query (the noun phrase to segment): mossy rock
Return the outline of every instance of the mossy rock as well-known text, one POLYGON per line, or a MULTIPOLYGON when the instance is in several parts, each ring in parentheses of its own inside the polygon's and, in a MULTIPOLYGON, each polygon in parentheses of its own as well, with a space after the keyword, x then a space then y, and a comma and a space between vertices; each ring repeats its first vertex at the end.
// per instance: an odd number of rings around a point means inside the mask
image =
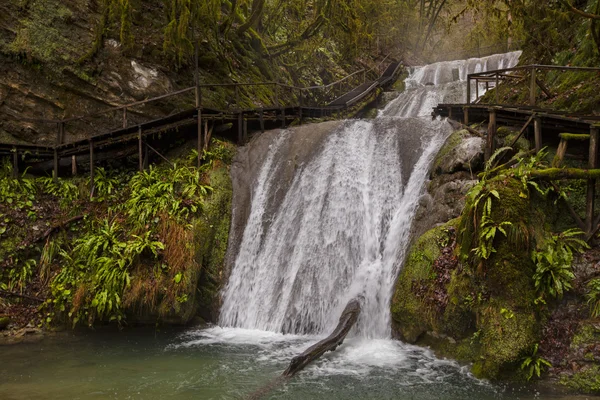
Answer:
POLYGON ((466 130, 460 130, 453 133, 448 139, 436 157, 434 161, 432 170, 434 175, 451 174, 460 171, 466 171, 470 172, 479 170, 483 164, 484 146, 484 139, 472 135, 466 130))
POLYGON ((433 287, 436 274, 432 267, 435 260, 441 256, 441 240, 447 236, 446 230, 457 225, 455 220, 435 228, 422 235, 410 249, 403 268, 398 278, 391 306, 392 317, 396 333, 405 341, 414 343, 426 332, 433 329, 436 324, 436 313, 415 291, 414 285, 433 287))
POLYGON ((559 382, 563 385, 580 392, 598 395, 600 392, 600 365, 594 365, 588 366, 570 376, 562 376, 559 382))

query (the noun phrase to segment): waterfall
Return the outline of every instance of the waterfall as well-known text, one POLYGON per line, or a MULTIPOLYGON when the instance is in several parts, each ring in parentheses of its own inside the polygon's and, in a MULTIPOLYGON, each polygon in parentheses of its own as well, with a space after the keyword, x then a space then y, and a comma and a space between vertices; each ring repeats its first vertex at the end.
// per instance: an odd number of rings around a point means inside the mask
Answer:
POLYGON ((395 280, 403 263, 410 240, 410 227, 433 159, 451 132, 450 125, 445 121, 430 119, 431 109, 440 102, 464 102, 467 73, 514 66, 518 60, 519 52, 479 59, 445 62, 414 68, 406 80, 407 90, 391 103, 373 120, 349 120, 330 133, 312 156, 297 165, 290 184, 283 189, 280 163, 291 162, 280 153, 291 132, 286 130, 272 142, 254 184, 249 215, 229 281, 223 292, 223 302, 219 324, 223 326, 296 334, 326 334, 333 328, 347 301, 358 296, 362 297, 362 312, 353 332, 358 336, 368 338, 389 338, 391 334, 389 306, 395 280), (279 192, 278 201, 273 201, 274 192, 279 192))

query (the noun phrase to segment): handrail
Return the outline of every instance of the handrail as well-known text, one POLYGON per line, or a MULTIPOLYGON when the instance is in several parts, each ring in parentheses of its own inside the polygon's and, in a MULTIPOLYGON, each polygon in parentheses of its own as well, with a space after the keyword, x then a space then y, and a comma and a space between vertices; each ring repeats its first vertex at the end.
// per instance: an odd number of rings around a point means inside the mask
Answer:
MULTIPOLYGON (((500 79, 517 77, 517 75, 508 75, 507 72, 522 71, 531 71, 530 77, 524 76, 519 77, 522 79, 530 79, 529 85, 530 97, 529 102, 531 106, 535 106, 537 101, 536 88, 538 85, 547 96, 551 96, 548 90, 545 86, 538 78, 537 71, 553 71, 596 72, 600 72, 600 67, 585 67, 567 66, 547 65, 533 64, 531 65, 519 66, 515 67, 468 74, 467 77, 467 96, 466 103, 471 105, 471 80, 475 80, 476 86, 477 100, 479 97, 479 81, 486 82, 486 86, 495 79, 496 87, 500 84, 500 79)), ((496 90, 496 97, 498 95, 496 90)))
POLYGON ((545 65, 531 64, 533 65, 519 66, 510 68, 494 70, 476 73, 470 74, 469 73, 468 77, 476 77, 480 76, 485 77, 489 75, 493 75, 505 72, 517 71, 534 69, 547 70, 574 71, 578 71, 593 72, 595 71, 600 72, 600 67, 581 67, 563 66, 545 65))

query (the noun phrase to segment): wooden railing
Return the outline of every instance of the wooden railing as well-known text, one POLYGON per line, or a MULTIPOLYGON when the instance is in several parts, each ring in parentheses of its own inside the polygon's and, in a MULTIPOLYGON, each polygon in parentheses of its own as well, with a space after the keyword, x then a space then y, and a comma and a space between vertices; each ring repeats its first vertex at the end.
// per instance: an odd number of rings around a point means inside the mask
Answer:
MULTIPOLYGON (((528 85, 529 97, 528 106, 536 106, 538 98, 537 93, 539 88, 548 98, 552 98, 553 94, 549 90, 544 82, 540 72, 548 71, 571 72, 581 72, 600 73, 600 68, 592 67, 579 67, 563 66, 541 65, 528 65, 504 69, 488 71, 479 73, 469 74, 467 81, 467 93, 466 104, 470 104, 472 95, 472 82, 475 82, 476 97, 476 101, 480 100, 479 91, 480 84, 485 83, 486 90, 499 87, 500 83, 509 80, 514 80, 521 81, 528 85)), ((494 98, 495 104, 499 104, 499 92, 497 89, 494 98)))
POLYGON ((146 107, 169 108, 169 111, 162 114, 173 114, 179 111, 184 111, 184 108, 165 104, 165 100, 177 97, 187 109, 192 108, 202 109, 210 106, 203 97, 207 90, 218 88, 233 88, 233 98, 225 108, 218 110, 231 113, 237 113, 243 110, 242 94, 243 88, 252 87, 273 87, 271 104, 262 104, 260 108, 271 109, 287 107, 323 107, 342 95, 370 79, 375 80, 382 74, 384 63, 389 59, 390 54, 373 67, 368 69, 363 68, 327 85, 320 85, 305 87, 300 87, 277 82, 239 83, 224 83, 204 84, 198 83, 192 86, 159 96, 79 116, 61 119, 50 119, 30 118, 13 116, 22 121, 56 126, 56 145, 63 144, 68 133, 76 139, 88 138, 91 132, 98 132, 100 124, 103 130, 112 130, 134 126, 144 123, 149 113, 140 109, 146 107))

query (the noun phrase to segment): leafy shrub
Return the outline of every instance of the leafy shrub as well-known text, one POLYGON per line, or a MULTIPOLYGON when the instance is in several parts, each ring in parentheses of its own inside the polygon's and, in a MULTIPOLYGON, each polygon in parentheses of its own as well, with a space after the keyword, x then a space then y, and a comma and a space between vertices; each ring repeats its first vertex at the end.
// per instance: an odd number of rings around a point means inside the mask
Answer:
POLYGON ((539 378, 546 367, 552 367, 551 363, 541 357, 537 355, 539 345, 535 343, 532 353, 528 356, 524 358, 521 364, 521 369, 525 371, 528 382, 534 375, 539 378))
POLYGON ((570 229, 558 235, 552 235, 546 247, 540 251, 533 251, 532 258, 536 266, 536 271, 533 277, 536 289, 542 296, 548 294, 556 298, 562 298, 564 293, 572 288, 571 282, 575 278, 571 267, 575 251, 576 253, 582 252, 589 247, 586 242, 578 238, 584 233, 578 229, 570 229))
POLYGON ((590 291, 586 294, 586 298, 590 307, 590 314, 591 318, 596 318, 600 317, 600 278, 597 278, 590 281, 587 286, 590 291))

